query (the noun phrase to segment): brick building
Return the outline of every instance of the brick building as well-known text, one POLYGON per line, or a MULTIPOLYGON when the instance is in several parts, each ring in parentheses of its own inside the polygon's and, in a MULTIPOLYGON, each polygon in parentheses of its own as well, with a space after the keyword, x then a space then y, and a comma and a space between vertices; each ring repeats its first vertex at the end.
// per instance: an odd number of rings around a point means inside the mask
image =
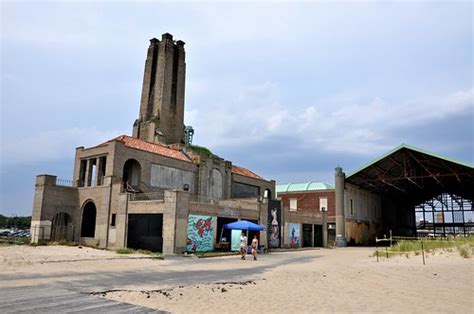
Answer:
MULTIPOLYGON (((275 236, 280 238, 281 214, 278 202, 271 199, 275 192, 275 181, 265 179, 251 171, 202 149, 185 143, 184 108, 185 57, 184 42, 174 41, 172 35, 164 33, 161 40, 154 38, 150 40, 145 67, 139 114, 133 125, 132 136, 121 135, 91 148, 80 147, 76 149, 72 183, 62 180, 52 175, 38 175, 36 181, 31 227, 32 242, 58 240, 69 240, 105 248, 121 248, 125 247, 155 250, 165 253, 181 253, 185 251, 212 251, 223 233, 229 241, 233 235, 221 232, 223 224, 243 219, 266 225, 270 223, 277 226, 275 236)), ((267 232, 260 232, 260 244, 267 245, 267 232)), ((282 245, 278 238, 274 246, 282 245)))
POLYGON ((329 184, 320 182, 305 182, 303 183, 293 183, 278 185, 276 187, 277 196, 281 201, 282 212, 285 218, 284 232, 283 233, 287 235, 286 244, 292 247, 311 247, 323 246, 324 238, 323 233, 326 229, 324 222, 325 218, 327 222, 327 239, 328 243, 334 242, 335 238, 335 191, 333 186, 329 184))

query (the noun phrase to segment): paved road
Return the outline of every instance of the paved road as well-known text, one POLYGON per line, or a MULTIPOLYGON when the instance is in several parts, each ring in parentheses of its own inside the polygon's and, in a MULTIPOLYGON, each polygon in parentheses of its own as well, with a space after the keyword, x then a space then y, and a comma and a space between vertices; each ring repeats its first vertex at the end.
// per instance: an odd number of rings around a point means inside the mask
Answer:
POLYGON ((0 312, 67 312, 71 311, 98 312, 108 312, 153 311, 148 309, 101 298, 90 293, 114 290, 119 290, 134 284, 142 286, 168 286, 189 285, 197 283, 205 283, 255 280, 264 272, 277 266, 308 261, 318 257, 314 254, 277 253, 263 256, 257 262, 247 261, 246 268, 234 267, 238 256, 200 259, 177 257, 169 257, 161 267, 159 260, 156 267, 133 268, 129 269, 94 271, 81 271, 76 269, 73 273, 69 271, 61 271, 49 273, 18 273, 0 274, 0 312), (16 286, 11 288, 7 286, 16 286))

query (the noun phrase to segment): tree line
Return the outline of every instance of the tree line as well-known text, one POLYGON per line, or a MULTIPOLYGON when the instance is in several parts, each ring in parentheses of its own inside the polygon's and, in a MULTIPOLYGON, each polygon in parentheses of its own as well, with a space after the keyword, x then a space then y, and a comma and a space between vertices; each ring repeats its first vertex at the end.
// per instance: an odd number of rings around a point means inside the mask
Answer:
POLYGON ((14 216, 10 217, 2 215, 0 215, 0 228, 12 228, 25 229, 30 228, 31 220, 31 216, 14 216))

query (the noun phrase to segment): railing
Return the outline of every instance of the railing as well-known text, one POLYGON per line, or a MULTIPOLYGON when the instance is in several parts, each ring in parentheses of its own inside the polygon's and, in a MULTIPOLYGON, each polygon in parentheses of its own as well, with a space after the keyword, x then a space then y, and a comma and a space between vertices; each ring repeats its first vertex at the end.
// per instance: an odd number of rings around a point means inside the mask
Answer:
POLYGON ((73 182, 72 180, 68 180, 64 179, 56 178, 56 185, 59 186, 64 186, 71 187, 73 186, 73 182))
POLYGON ((130 194, 130 201, 142 201, 157 200, 164 201, 164 190, 158 190, 160 191, 156 191, 147 193, 134 193, 130 194))

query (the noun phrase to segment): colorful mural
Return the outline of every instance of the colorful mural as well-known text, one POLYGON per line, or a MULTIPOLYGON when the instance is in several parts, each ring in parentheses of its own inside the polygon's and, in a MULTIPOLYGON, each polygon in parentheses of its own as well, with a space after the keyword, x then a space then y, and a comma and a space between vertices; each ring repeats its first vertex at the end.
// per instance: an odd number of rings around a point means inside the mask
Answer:
POLYGON ((278 220, 277 215, 278 212, 276 208, 271 210, 272 219, 271 224, 271 237, 270 242, 272 247, 279 247, 279 224, 278 220))
POLYGON ((299 248, 300 246, 300 224, 290 223, 289 226, 289 239, 290 247, 293 248, 299 248))
POLYGON ((211 216, 193 215, 188 215, 187 241, 187 251, 192 252, 197 252, 212 251, 214 248, 214 230, 213 226, 215 218, 211 216))
POLYGON ((280 238, 281 216, 281 204, 279 200, 269 200, 268 218, 267 225, 267 229, 268 243, 269 247, 280 247, 280 238))
POLYGON ((231 250, 234 251, 239 251, 240 249, 240 239, 242 232, 241 230, 232 230, 231 236, 232 234, 231 243, 231 250))

